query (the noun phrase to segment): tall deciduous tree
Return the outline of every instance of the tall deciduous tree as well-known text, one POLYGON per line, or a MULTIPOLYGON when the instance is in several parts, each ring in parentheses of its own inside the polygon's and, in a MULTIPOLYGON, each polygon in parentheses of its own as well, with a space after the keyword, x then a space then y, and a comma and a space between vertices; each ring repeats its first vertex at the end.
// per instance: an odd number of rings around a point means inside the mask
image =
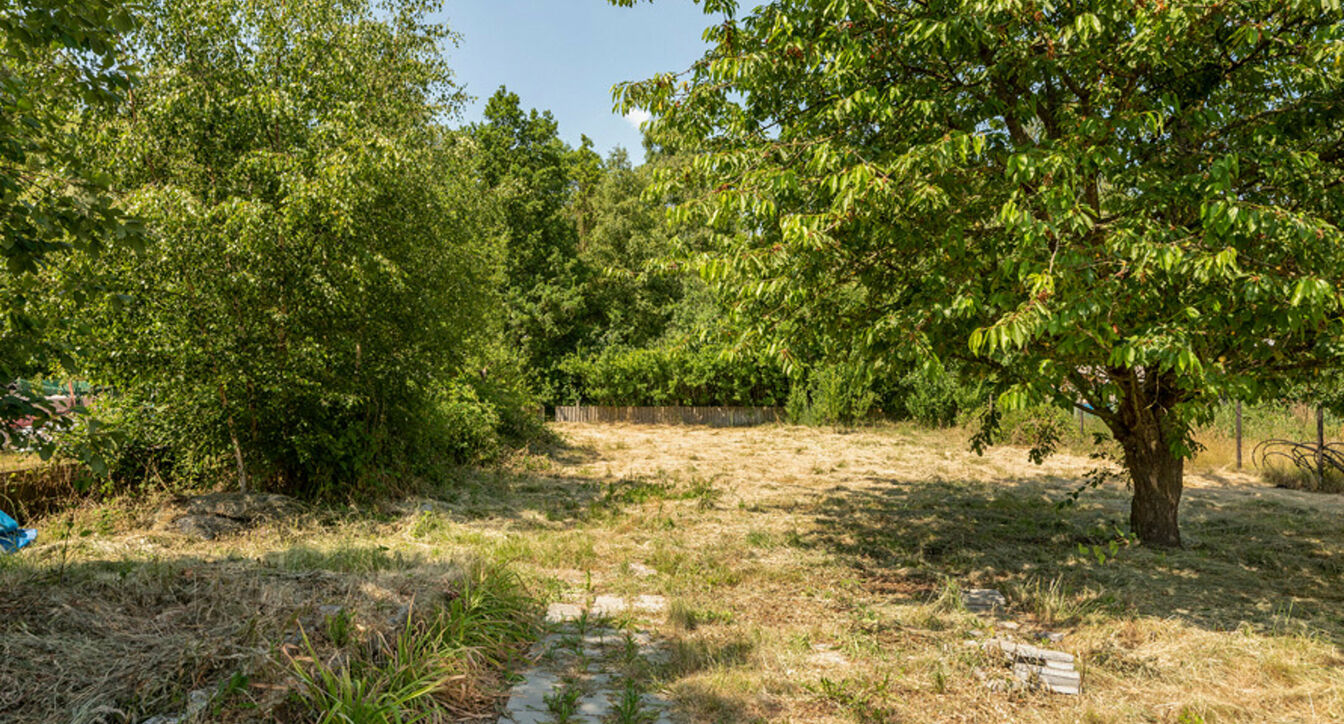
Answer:
POLYGON ((1344 18, 1338 0, 1024 2, 1020 0, 775 0, 738 19, 734 0, 705 0, 705 9, 731 17, 708 31, 714 48, 683 77, 665 75, 621 88, 621 109, 638 105, 654 112, 653 132, 705 151, 688 172, 662 178, 666 191, 706 190, 677 210, 681 218, 746 219, 734 241, 706 259, 705 272, 736 298, 737 308, 780 346, 818 329, 874 356, 916 355, 920 351, 965 360, 998 381, 1004 406, 1042 400, 1088 407, 1111 429, 1133 482, 1132 529, 1147 544, 1179 545, 1178 510, 1191 429, 1222 395, 1252 399, 1339 363, 1344 316, 1344 18))
POLYGON ((523 110, 519 96, 502 87, 488 100, 482 121, 469 129, 479 148, 477 162, 481 178, 500 202, 504 237, 504 269, 505 333, 534 375, 534 384, 543 392, 553 386, 552 366, 566 354, 582 346, 592 332, 596 307, 585 291, 594 271, 584 263, 579 254, 580 226, 592 223, 591 204, 593 190, 601 176, 600 159, 588 143, 574 150, 559 137, 557 123, 548 111, 523 110))

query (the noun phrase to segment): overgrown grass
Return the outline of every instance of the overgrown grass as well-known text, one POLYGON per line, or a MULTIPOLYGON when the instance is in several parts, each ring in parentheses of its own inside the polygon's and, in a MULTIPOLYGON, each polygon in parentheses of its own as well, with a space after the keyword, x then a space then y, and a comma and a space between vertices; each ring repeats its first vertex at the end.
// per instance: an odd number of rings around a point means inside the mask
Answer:
POLYGON ((39 545, 0 561, 0 688, 4 722, 138 721, 154 715, 181 716, 203 694, 208 701, 209 721, 309 721, 374 722, 453 721, 492 715, 513 663, 534 638, 539 610, 525 583, 504 565, 459 548, 407 547, 395 544, 401 515, 345 516, 317 512, 303 519, 263 525, 236 536, 208 542, 190 541, 156 522, 162 501, 121 501, 40 521, 39 545))
POLYGON ((1128 492, 1120 486, 1086 492, 1075 507, 1056 507, 1096 462, 1067 454, 1030 466, 1022 449, 995 449, 983 459, 969 454, 956 430, 946 437, 900 425, 842 433, 791 427, 729 431, 583 426, 565 427, 599 458, 506 482, 496 498, 510 501, 480 518, 460 519, 453 528, 508 530, 510 560, 536 578, 553 580, 554 597, 569 599, 590 585, 615 593, 660 592, 672 599, 662 635, 671 640, 671 661, 656 681, 690 721, 1174 721, 1181 713, 1207 721, 1328 720, 1344 716, 1344 625, 1335 614, 1344 600, 1334 583, 1344 574, 1344 532, 1334 522, 1344 510, 1337 498, 1308 499, 1253 482, 1191 475, 1182 521, 1189 546, 1180 552, 1146 549, 1124 533, 1128 492), (1009 672, 966 641, 995 634, 1037 643, 1045 632, 1064 636, 1046 645, 1076 654, 1084 674, 1084 695, 1076 698, 1017 693, 988 685, 1009 672), (964 611, 959 590, 993 586, 1007 595, 1006 623, 964 611), (611 500, 595 518, 581 501, 602 499, 607 479, 633 491, 655 482, 666 493, 611 500), (717 495, 711 506, 677 494, 712 471, 717 495), (532 510, 568 511, 539 522, 532 510), (631 562, 657 572, 649 578, 632 573, 631 562))
POLYGON ((1300 468, 1283 462, 1273 462, 1262 468, 1260 472, 1264 480, 1278 487, 1318 493, 1339 494, 1344 493, 1344 475, 1334 468, 1327 465, 1324 471, 1300 468))
POLYGON ((338 651, 325 660, 305 634, 303 656, 290 656, 290 662, 302 685, 299 695, 309 716, 319 722, 357 722, 371 724, 398 724, 415 721, 444 721, 481 716, 480 701, 492 699, 493 672, 498 672, 518 657, 518 645, 534 638, 535 607, 515 576, 501 569, 478 566, 463 577, 459 591, 424 618, 409 617, 391 642, 378 633, 374 639, 356 642, 330 635, 332 620, 328 622, 329 638, 338 651))

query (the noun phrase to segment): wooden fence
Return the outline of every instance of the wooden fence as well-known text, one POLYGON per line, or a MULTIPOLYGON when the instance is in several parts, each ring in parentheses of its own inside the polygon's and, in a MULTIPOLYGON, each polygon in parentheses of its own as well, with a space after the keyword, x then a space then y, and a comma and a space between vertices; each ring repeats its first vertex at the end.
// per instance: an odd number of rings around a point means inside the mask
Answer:
POLYGON ((782 417, 780 408, 759 406, 747 407, 716 406, 712 407, 690 406, 556 406, 555 418, 557 422, 620 423, 666 425, 702 425, 714 427, 736 427, 757 425, 780 421, 782 417))

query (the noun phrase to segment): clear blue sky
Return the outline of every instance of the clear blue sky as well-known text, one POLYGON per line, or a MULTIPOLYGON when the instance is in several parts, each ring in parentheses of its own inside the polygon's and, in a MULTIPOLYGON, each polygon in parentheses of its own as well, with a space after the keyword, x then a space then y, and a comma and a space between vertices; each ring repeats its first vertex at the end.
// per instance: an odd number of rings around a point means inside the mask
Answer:
POLYGON ((449 50, 449 60, 459 81, 476 100, 466 111, 463 122, 479 121, 485 102, 501 84, 520 96, 523 107, 553 111, 562 137, 573 146, 579 144, 581 133, 589 136, 602 156, 617 144, 626 148, 636 164, 643 160, 640 135, 629 120, 612 113, 611 87, 620 81, 645 79, 658 72, 683 70, 703 54, 706 47, 700 35, 715 20, 691 0, 657 0, 630 8, 613 7, 605 0, 445 0, 442 18, 463 37, 460 47, 449 50))

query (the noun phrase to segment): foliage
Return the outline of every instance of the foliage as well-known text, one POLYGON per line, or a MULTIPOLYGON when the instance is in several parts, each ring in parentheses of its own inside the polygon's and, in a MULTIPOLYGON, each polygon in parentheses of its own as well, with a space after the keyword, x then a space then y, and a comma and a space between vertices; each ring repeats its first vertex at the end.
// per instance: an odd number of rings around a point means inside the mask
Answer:
POLYGON ((584 288, 593 272, 579 257, 579 235, 571 205, 577 195, 591 192, 580 184, 580 178, 591 182, 595 154, 586 146, 576 151, 559 139, 557 125, 550 112, 523 111, 519 97, 502 87, 489 99, 484 112, 485 120, 469 129, 479 149, 474 164, 486 187, 498 198, 502 214, 503 260, 504 338, 520 350, 521 361, 534 375, 534 385, 543 390, 551 385, 549 372, 554 362, 579 347, 591 330, 594 310, 584 288))
POLYGON ((788 379, 780 365, 765 357, 746 354, 728 355, 725 350, 705 346, 640 348, 610 347, 590 357, 572 356, 562 362, 560 368, 567 377, 565 390, 569 400, 604 405, 780 405, 788 395, 788 379))
POLYGON ((234 3, 217 0, 157 3, 137 42, 144 75, 131 108, 103 119, 86 151, 102 159, 128 194, 126 204, 150 225, 159 241, 143 254, 112 253, 90 267, 128 304, 107 305, 85 343, 90 377, 116 386, 115 404, 152 412, 150 439, 173 450, 179 465, 185 450, 200 450, 203 458, 231 457, 242 485, 256 477, 265 486, 310 491, 350 482, 367 482, 389 469, 438 458, 443 443, 454 456, 482 438, 480 419, 459 430, 443 430, 442 425, 467 424, 460 407, 473 404, 450 381, 479 346, 492 310, 496 251, 478 229, 490 225, 491 209, 472 176, 472 144, 437 125, 440 115, 457 111, 461 99, 440 52, 453 38, 445 27, 422 20, 429 7, 411 0, 376 10, 364 0, 234 3))
MULTIPOLYGON (((70 361, 69 328, 75 322, 68 316, 51 316, 32 301, 52 289, 75 304, 102 294, 95 282, 73 274, 54 280, 54 270, 73 256, 89 256, 114 243, 138 246, 144 243, 138 225, 118 208, 107 178, 79 157, 71 140, 81 131, 91 109, 117 106, 131 82, 130 67, 125 60, 124 35, 133 28, 135 5, 103 0, 90 0, 76 4, 54 0, 20 0, 0 7, 0 174, 0 320, 0 384, 7 385, 21 376, 44 373, 70 361)), ((37 428, 56 421, 40 397, 20 390, 0 389, 0 428, 19 418, 31 418, 37 428)))
POLYGON ((685 332, 699 332, 704 327, 687 327, 687 316, 695 312, 682 307, 697 304, 697 299, 686 299, 686 292, 700 287, 698 278, 672 260, 678 242, 667 229, 661 207, 642 198, 653 176, 650 164, 632 169, 626 151, 617 148, 599 168, 600 178, 593 191, 587 218, 580 222, 580 257, 594 273, 586 292, 597 314, 589 343, 598 348, 620 345, 634 347, 655 345, 681 323, 685 332))
POLYGON ((520 351, 520 363, 532 372, 532 384, 544 398, 553 399, 560 391, 559 361, 582 350, 598 350, 613 346, 646 346, 656 344, 673 323, 686 286, 693 279, 686 270, 664 265, 674 245, 658 206, 641 198, 651 178, 650 168, 633 169, 624 150, 617 148, 605 160, 597 155, 586 137, 579 148, 571 148, 559 138, 557 122, 549 112, 525 111, 518 96, 501 87, 485 106, 485 121, 470 127, 480 149, 475 163, 483 180, 500 201, 505 251, 503 265, 504 337, 520 351))
POLYGON ((1344 305, 1344 238, 1336 222, 1344 205, 1344 16, 1337 0, 1251 1, 1226 4, 1100 2, 1042 7, 992 0, 928 4, 775 0, 737 18, 735 1, 715 0, 704 9, 730 16, 706 32, 714 47, 681 79, 669 73, 619 89, 621 111, 637 105, 654 113, 650 135, 706 152, 678 174, 663 174, 656 188, 683 200, 673 217, 684 222, 732 223, 742 231, 702 261, 703 273, 733 299, 737 316, 778 349, 818 341, 872 358, 959 358, 992 381, 1002 410, 1042 402, 1068 407, 1086 400, 1120 441, 1135 490, 1130 523, 1146 544, 1177 545, 1181 471, 1192 429, 1224 395, 1250 401, 1274 394, 1338 362, 1344 305))
POLYGON ((871 370, 866 366, 850 363, 834 363, 820 366, 810 371, 805 380, 796 380, 787 399, 786 412, 790 422, 817 425, 853 425, 864 421, 877 411, 878 399, 874 391, 874 378, 871 370))
POLYGON ((986 401, 979 384, 971 384, 954 370, 949 370, 941 365, 930 364, 915 367, 901 381, 903 395, 902 412, 893 411, 902 418, 914 420, 926 426, 943 427, 952 425, 968 412, 980 408, 986 401))

